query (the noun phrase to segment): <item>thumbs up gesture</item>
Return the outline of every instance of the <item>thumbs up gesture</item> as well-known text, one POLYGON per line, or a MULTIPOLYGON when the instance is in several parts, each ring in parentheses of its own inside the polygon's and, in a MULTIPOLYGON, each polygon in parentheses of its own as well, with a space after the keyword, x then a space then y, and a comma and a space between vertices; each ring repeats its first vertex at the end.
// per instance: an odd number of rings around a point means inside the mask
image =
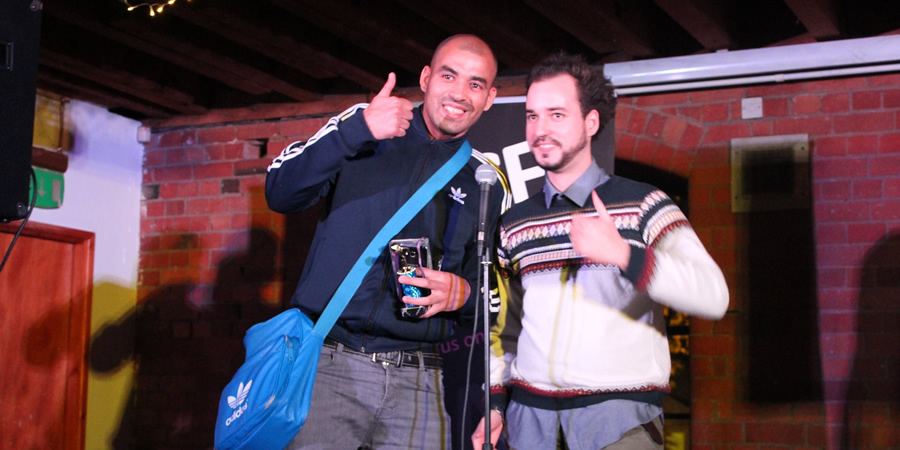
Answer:
POLYGON ((371 101, 369 105, 363 112, 363 116, 368 127, 374 138, 378 140, 387 139, 405 135, 410 125, 410 121, 413 117, 412 111, 413 105, 409 100, 403 98, 391 96, 392 91, 396 83, 396 77, 393 72, 388 75, 387 81, 378 93, 371 101))
POLYGON ((592 199, 594 207, 597 212, 597 217, 593 218, 577 214, 572 217, 570 237, 574 250, 580 255, 604 264, 613 264, 619 267, 623 271, 627 269, 631 253, 631 249, 627 242, 620 235, 613 220, 596 192, 592 192, 592 199))

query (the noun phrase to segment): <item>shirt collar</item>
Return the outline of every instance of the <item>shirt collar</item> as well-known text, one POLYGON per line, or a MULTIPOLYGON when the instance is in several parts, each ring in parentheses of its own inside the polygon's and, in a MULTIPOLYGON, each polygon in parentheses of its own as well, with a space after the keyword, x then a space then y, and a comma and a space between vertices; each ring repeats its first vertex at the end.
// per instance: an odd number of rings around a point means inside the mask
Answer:
POLYGON ((545 201, 545 206, 549 209, 551 205, 553 198, 558 194, 568 199, 580 207, 584 207, 587 203, 591 193, 595 188, 609 179, 609 175, 592 160, 591 164, 587 170, 564 192, 559 192, 546 177, 543 189, 545 201))

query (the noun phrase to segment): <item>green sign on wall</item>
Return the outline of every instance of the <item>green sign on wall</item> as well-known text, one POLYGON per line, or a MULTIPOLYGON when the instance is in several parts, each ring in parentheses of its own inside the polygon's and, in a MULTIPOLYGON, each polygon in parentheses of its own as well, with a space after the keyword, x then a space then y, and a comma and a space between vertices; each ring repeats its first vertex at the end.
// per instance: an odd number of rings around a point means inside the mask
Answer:
MULTIPOLYGON (((34 167, 33 169, 36 175, 37 193, 37 197, 35 201, 35 207, 45 209, 53 209, 61 207, 63 201, 64 187, 64 179, 63 174, 56 172, 34 167)), ((33 186, 30 184, 30 196, 33 195, 33 186)))

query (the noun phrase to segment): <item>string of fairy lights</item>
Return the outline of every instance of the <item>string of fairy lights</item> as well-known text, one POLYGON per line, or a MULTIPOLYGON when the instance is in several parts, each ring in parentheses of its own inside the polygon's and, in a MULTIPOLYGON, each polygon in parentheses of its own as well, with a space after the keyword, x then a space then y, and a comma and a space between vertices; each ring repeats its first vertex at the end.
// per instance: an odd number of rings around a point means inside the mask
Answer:
MULTIPOLYGON (((174 5, 178 0, 169 0, 162 2, 148 2, 132 3, 132 0, 121 0, 127 7, 127 11, 133 11, 140 8, 146 7, 148 10, 151 17, 163 13, 165 8, 168 6, 174 5)), ((185 1, 189 2, 192 0, 187 0, 185 1)))

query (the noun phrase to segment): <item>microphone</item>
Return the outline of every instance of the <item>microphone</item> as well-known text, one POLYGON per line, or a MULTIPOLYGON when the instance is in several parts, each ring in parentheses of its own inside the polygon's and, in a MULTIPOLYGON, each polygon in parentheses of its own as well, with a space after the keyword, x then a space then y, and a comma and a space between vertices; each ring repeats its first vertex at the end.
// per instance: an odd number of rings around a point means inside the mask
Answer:
POLYGON ((480 194, 479 217, 477 236, 477 253, 479 257, 483 257, 484 237, 485 233, 489 200, 491 186, 498 180, 498 174, 490 164, 484 163, 477 168, 475 172, 475 178, 480 186, 480 194))

